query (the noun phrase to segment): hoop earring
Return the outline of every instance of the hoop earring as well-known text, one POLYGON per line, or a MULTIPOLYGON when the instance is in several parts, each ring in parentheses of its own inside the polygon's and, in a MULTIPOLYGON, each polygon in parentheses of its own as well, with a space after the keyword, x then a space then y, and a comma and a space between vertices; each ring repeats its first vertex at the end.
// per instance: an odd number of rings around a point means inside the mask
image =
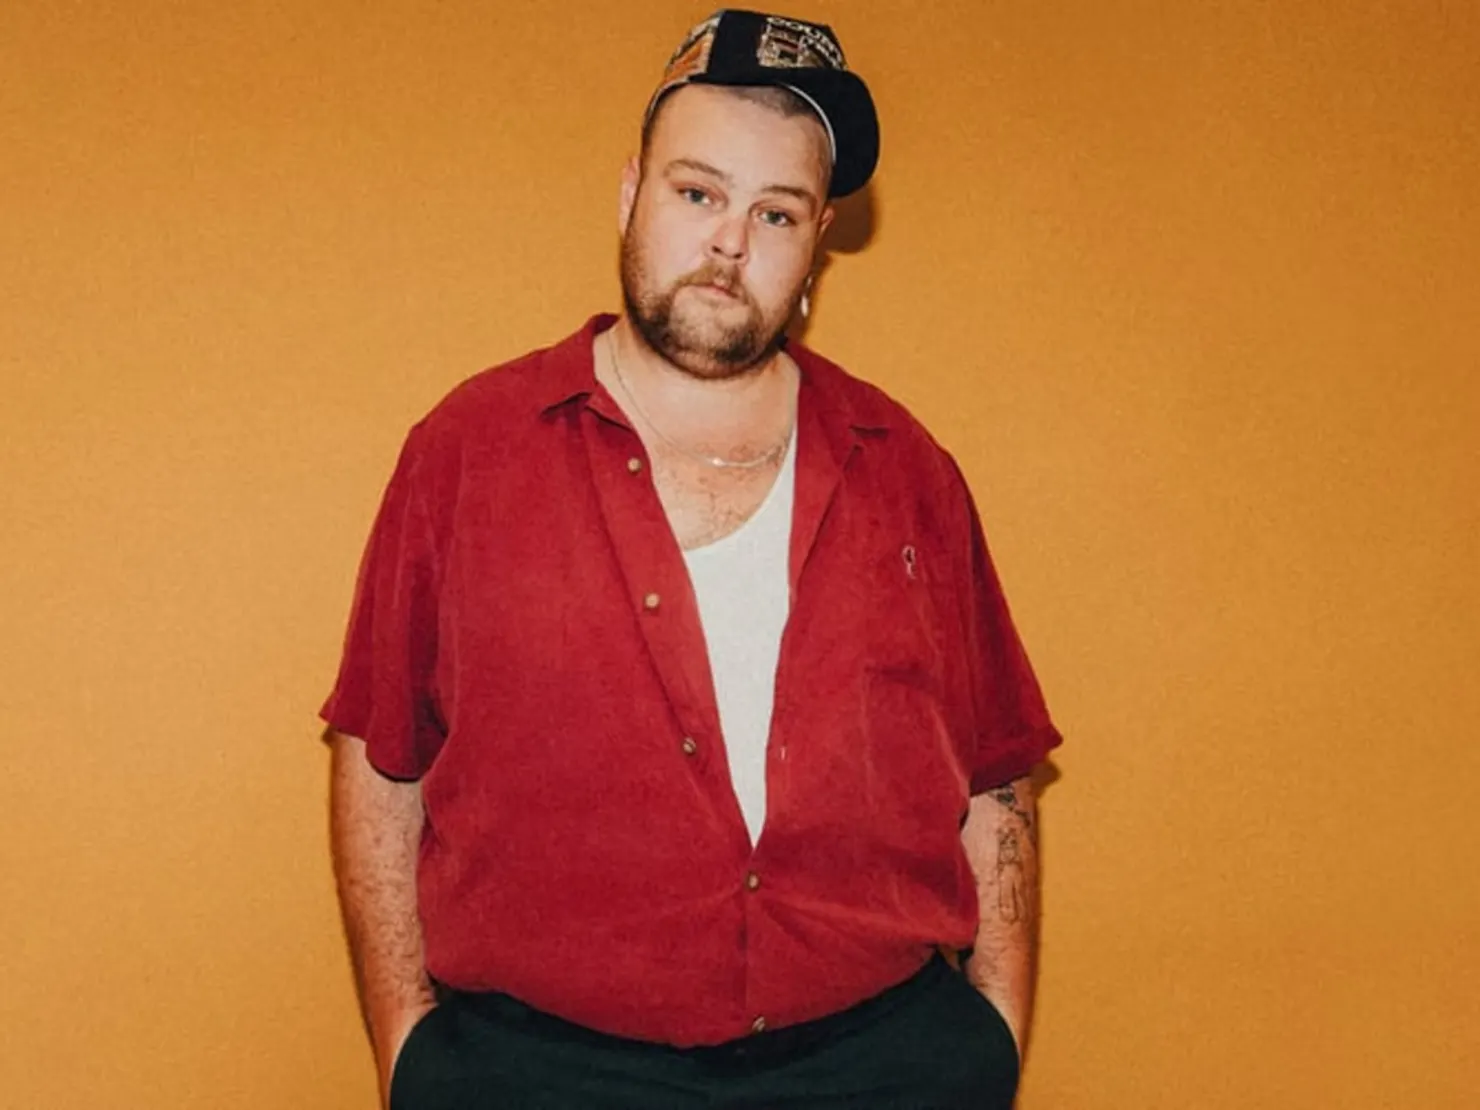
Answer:
POLYGON ((806 281, 800 302, 800 310, 801 316, 805 319, 809 318, 811 309, 810 296, 815 275, 809 275, 806 281))

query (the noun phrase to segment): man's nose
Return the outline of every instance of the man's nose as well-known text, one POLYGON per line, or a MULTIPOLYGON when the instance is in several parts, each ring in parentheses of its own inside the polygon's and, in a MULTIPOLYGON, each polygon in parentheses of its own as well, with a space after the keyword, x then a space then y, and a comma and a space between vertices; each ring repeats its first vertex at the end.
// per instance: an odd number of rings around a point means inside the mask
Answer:
POLYGON ((710 253, 730 263, 738 264, 744 262, 748 254, 748 220, 744 214, 724 215, 715 228, 709 244, 710 253))

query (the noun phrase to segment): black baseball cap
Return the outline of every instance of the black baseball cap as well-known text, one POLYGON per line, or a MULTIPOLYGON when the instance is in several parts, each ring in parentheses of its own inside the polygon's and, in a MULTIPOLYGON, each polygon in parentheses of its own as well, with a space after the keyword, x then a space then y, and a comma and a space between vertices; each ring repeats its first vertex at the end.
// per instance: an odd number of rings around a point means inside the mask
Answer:
POLYGON ((689 83, 731 86, 774 86, 790 90, 810 105, 826 128, 834 155, 829 196, 844 197, 863 187, 874 172, 879 156, 879 126, 872 98, 863 80, 847 69, 842 47, 830 26, 750 11, 728 9, 719 11, 692 29, 675 51, 648 106, 646 116, 650 120, 664 94, 689 83))

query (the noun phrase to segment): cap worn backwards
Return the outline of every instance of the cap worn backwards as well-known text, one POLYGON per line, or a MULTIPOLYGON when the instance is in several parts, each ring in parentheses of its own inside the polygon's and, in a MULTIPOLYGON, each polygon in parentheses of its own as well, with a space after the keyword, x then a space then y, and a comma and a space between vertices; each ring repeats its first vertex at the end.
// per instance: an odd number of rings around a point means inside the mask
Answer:
POLYGON ((848 69, 840 42, 829 26, 750 11, 728 9, 719 11, 692 29, 674 52, 645 113, 650 119, 664 95, 685 84, 780 87, 793 92, 811 107, 827 131, 834 161, 829 196, 844 197, 863 187, 873 174, 879 157, 879 127, 872 98, 863 80, 848 69))

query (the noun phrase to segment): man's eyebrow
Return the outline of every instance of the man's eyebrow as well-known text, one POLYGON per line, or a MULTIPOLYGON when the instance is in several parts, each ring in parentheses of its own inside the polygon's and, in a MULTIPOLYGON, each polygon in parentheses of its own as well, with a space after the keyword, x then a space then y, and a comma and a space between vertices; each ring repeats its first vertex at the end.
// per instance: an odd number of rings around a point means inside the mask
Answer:
POLYGON ((680 158, 669 162, 665 167, 664 173, 668 174, 677 169, 686 169, 708 175, 718 179, 726 185, 733 185, 733 178, 727 173, 718 168, 698 160, 689 158, 680 158))
POLYGON ((817 196, 810 190, 797 186, 777 184, 764 186, 762 192, 771 193, 778 193, 796 198, 806 203, 814 212, 818 206, 817 196))
MULTIPOLYGON (((733 186, 734 182, 733 177, 724 171, 700 160, 689 158, 680 158, 668 162, 664 169, 665 174, 670 174, 674 171, 685 169, 715 178, 727 186, 733 186)), ((777 193, 795 198, 807 204, 811 210, 816 211, 819 206, 818 198, 812 191, 800 186, 780 184, 770 184, 763 187, 760 191, 764 193, 777 193)))

